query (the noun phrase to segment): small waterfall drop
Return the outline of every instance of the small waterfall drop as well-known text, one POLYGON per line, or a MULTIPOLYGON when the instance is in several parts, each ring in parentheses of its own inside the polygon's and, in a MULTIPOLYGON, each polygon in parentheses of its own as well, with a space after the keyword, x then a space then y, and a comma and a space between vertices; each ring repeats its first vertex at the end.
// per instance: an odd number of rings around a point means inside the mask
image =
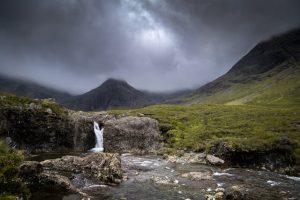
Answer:
POLYGON ((96 144, 94 148, 92 149, 91 150, 91 151, 96 152, 102 152, 104 150, 103 145, 103 134, 104 128, 100 129, 98 123, 94 121, 94 131, 96 140, 96 144))

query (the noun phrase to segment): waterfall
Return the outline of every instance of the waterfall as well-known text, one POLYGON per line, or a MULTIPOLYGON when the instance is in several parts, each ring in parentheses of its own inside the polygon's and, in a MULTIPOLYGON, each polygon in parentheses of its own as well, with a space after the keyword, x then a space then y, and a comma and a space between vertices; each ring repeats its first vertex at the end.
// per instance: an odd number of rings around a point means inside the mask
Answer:
POLYGON ((94 131, 96 140, 96 144, 94 148, 92 149, 91 150, 91 151, 96 152, 102 152, 104 150, 103 145, 103 134, 104 128, 103 128, 100 130, 98 123, 94 121, 94 131))

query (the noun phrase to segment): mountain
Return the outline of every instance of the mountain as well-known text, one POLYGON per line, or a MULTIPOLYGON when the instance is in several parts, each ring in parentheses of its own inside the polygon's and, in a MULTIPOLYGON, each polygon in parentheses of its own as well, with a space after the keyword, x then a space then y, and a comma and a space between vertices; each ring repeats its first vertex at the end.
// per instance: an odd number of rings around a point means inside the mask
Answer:
POLYGON ((45 98, 53 98, 57 100, 57 101, 61 101, 63 100, 71 97, 71 95, 65 92, 60 91, 46 87, 40 85, 30 81, 22 80, 5 76, 6 75, 0 75, 0 92, 12 93, 13 94, 26 97, 42 99, 45 98))
POLYGON ((214 103, 237 104, 294 104, 300 104, 300 29, 295 29, 258 44, 247 54, 234 65, 226 74, 203 86, 191 93, 180 98, 182 102, 189 104, 198 103, 214 103))
POLYGON ((113 79, 109 79, 100 86, 84 94, 76 96, 73 96, 65 92, 62 92, 57 90, 42 86, 36 83, 30 81, 13 78, 8 77, 0 74, 0 92, 11 93, 20 96, 25 96, 25 97, 42 99, 45 98, 54 98, 60 103, 64 105, 69 108, 83 110, 105 110, 109 108, 134 108, 152 104, 163 103, 178 96, 186 94, 191 90, 186 90, 173 92, 169 93, 156 93, 144 91, 140 91, 134 88, 124 81, 120 80, 113 79))
POLYGON ((131 86, 126 82, 122 80, 112 79, 108 79, 102 84, 98 87, 84 94, 72 97, 63 103, 67 107, 78 110, 105 110, 111 108, 130 108, 141 107, 150 104, 151 101, 148 98, 144 93, 136 89, 131 86))

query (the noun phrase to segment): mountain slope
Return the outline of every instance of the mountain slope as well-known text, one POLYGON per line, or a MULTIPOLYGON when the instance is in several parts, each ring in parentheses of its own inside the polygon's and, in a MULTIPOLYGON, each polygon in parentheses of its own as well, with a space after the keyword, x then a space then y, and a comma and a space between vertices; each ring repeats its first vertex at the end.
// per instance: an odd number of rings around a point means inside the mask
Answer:
POLYGON ((0 92, 12 93, 13 94, 26 97, 42 99, 45 98, 53 98, 57 100, 57 101, 61 101, 70 97, 72 96, 66 92, 62 92, 54 89, 48 88, 32 82, 8 77, 3 75, 0 75, 0 92))
POLYGON ((252 103, 257 104, 300 104, 300 29, 296 29, 258 44, 246 55, 231 68, 226 74, 211 82, 201 87, 191 94, 183 98, 185 103, 215 103, 238 104, 252 103))
POLYGON ((124 81, 113 79, 109 79, 98 87, 84 94, 73 97, 64 102, 64 105, 68 107, 73 109, 86 110, 105 110, 111 108, 126 108, 141 107, 149 104, 150 102, 146 96, 141 91, 137 90, 124 81))

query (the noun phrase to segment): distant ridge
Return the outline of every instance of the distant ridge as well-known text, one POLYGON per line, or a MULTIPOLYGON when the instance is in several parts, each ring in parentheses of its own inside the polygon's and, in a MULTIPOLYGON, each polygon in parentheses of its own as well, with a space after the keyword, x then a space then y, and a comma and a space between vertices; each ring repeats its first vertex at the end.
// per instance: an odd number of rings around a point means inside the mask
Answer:
POLYGON ((47 98, 53 98, 57 100, 57 101, 61 101, 63 100, 71 97, 71 95, 66 92, 59 91, 57 90, 42 86, 36 83, 29 81, 13 78, 3 75, 0 74, 0 92, 2 92, 11 93, 16 95, 23 96, 31 98, 36 98, 40 99, 47 98))

